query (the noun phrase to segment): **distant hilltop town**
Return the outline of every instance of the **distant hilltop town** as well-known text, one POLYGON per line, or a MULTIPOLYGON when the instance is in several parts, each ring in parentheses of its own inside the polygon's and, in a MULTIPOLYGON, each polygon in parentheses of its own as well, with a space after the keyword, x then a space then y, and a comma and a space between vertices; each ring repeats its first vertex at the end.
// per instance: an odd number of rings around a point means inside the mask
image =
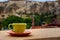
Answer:
POLYGON ((11 1, 1 2, 0 3, 0 19, 5 18, 11 15, 15 15, 20 17, 20 15, 25 14, 23 15, 28 14, 38 12, 40 14, 43 12, 50 11, 51 11, 51 12, 55 10, 56 13, 59 14, 60 12, 60 1, 56 1, 46 2, 42 2, 30 1, 18 1, 20 0, 16 1, 12 0, 14 1, 9 0, 11 1), (59 13, 57 13, 57 12, 58 12, 59 13))

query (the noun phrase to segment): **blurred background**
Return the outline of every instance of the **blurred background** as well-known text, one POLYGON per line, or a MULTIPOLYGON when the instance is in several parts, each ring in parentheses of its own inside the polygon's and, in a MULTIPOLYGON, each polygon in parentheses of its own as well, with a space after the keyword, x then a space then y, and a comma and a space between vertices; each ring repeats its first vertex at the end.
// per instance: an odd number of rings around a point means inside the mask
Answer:
MULTIPOLYGON (((0 0, 0 29, 4 29, 2 30, 8 29, 8 24, 13 23, 27 23, 28 25, 27 24, 27 29, 29 29, 36 26, 36 27, 40 26, 39 27, 43 28, 42 25, 48 24, 59 24, 60 26, 60 1, 58 0, 48 0, 50 1, 46 0, 0 0)), ((44 28, 46 28, 45 25, 44 28)), ((52 25, 52 26, 53 26, 54 25, 52 25)))

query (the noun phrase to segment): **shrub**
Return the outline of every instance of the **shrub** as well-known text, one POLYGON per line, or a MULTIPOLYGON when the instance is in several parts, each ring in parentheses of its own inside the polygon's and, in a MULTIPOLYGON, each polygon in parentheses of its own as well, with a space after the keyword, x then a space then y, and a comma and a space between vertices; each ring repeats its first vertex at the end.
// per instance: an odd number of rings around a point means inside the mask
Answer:
POLYGON ((12 23, 23 23, 23 18, 17 16, 11 15, 13 16, 10 16, 3 20, 3 25, 5 29, 7 29, 9 24, 12 23))
POLYGON ((32 19, 30 18, 25 18, 24 21, 24 23, 27 23, 27 29, 29 29, 32 25, 32 19))
POLYGON ((41 21, 40 16, 37 12, 34 17, 34 26, 38 26, 41 25, 41 21))
MULTIPOLYGON (((11 15, 13 16, 10 16, 5 19, 3 19, 3 23, 2 21, 4 29, 8 29, 8 25, 11 23, 27 23, 27 28, 28 30, 31 26, 32 22, 31 18, 25 18, 25 19, 17 16, 11 15)), ((11 27, 12 29, 12 26, 11 27)))

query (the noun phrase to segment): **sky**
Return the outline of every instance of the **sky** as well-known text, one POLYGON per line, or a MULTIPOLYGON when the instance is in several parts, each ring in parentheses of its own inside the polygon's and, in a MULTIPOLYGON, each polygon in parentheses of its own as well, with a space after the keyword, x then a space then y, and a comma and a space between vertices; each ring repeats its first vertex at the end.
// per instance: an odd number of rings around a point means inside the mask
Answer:
POLYGON ((9 1, 7 0, 0 0, 0 2, 9 1))
MULTIPOLYGON (((34 1, 42 1, 40 2, 49 1, 56 1, 54 0, 31 0, 34 1)), ((7 0, 0 0, 0 2, 9 1, 7 0)))
POLYGON ((57 1, 55 0, 29 0, 32 1, 38 1, 42 2, 49 1, 57 1))

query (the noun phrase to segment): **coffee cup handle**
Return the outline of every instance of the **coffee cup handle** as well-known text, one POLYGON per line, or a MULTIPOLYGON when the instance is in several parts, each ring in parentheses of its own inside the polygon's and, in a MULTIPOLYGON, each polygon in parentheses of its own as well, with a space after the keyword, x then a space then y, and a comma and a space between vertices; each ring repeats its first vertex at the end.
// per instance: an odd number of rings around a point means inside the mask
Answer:
POLYGON ((9 24, 8 27, 10 29, 12 28, 9 26, 13 24, 9 24))

